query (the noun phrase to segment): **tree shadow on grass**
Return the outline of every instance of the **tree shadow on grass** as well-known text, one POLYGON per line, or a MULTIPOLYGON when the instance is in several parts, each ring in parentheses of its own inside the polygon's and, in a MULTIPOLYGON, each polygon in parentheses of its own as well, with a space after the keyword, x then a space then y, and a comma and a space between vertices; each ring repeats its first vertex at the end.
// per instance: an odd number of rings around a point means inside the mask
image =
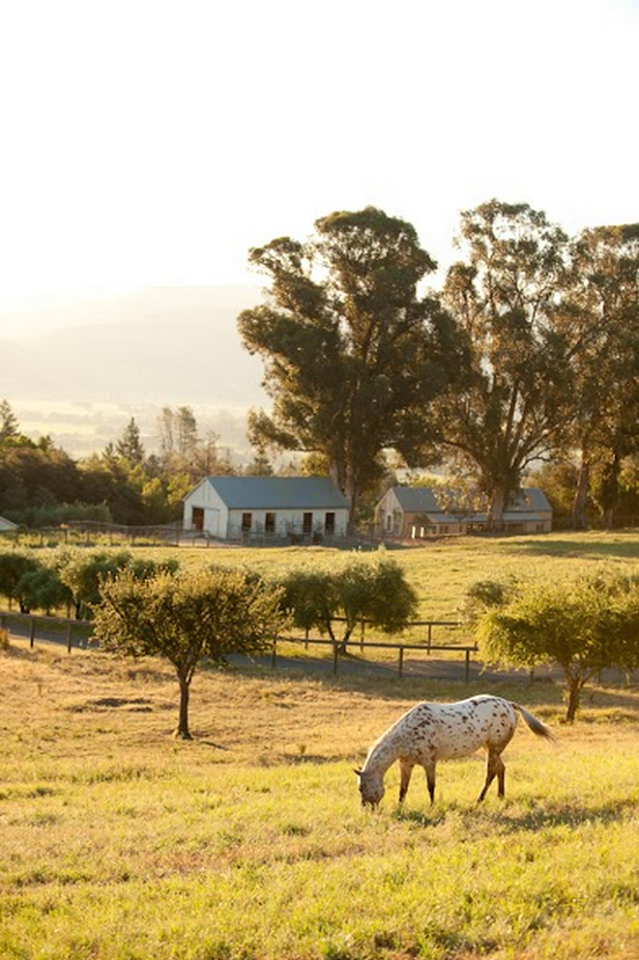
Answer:
POLYGON ((577 544, 574 541, 548 538, 522 540, 512 544, 513 552, 537 556, 560 557, 572 557, 585 560, 592 558, 639 558, 639 545, 636 535, 626 541, 619 539, 613 539, 608 542, 595 539, 580 539, 577 544))
POLYGON ((404 810, 398 807, 392 814, 395 820, 425 827, 442 825, 450 814, 460 815, 470 826, 477 826, 474 822, 476 818, 490 819, 491 830, 497 829, 501 833, 512 834, 526 832, 535 833, 559 826, 577 827, 583 824, 606 824, 621 821, 627 817, 635 818, 639 808, 637 801, 631 798, 623 798, 609 801, 596 806, 582 806, 577 803, 560 803, 541 804, 523 809, 514 802, 512 806, 488 813, 487 809, 479 806, 463 807, 457 804, 438 807, 437 803, 431 808, 423 810, 404 810))

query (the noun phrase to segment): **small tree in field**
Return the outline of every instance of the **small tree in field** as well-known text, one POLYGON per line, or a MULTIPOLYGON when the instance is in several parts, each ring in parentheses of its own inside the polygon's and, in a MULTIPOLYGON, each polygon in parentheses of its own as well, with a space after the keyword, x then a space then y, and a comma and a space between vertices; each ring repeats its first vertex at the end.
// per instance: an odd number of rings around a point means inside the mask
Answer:
POLYGON ((314 627, 344 648, 356 626, 364 621, 388 634, 401 631, 415 614, 418 598, 399 565, 389 558, 375 559, 352 558, 342 565, 321 569, 300 568, 291 570, 282 581, 284 589, 283 604, 290 610, 295 624, 307 632, 314 627), (337 623, 344 627, 340 638, 337 634, 337 623))
POLYGON ((41 569, 41 563, 32 552, 20 551, 13 549, 6 550, 0 549, 0 594, 8 599, 10 609, 14 600, 18 600, 20 612, 29 613, 28 600, 21 594, 20 583, 26 574, 35 572, 41 569))
POLYGON ((581 693, 585 684, 604 668, 616 667, 627 670, 635 669, 639 661, 639 585, 633 578, 605 572, 568 581, 530 582, 521 587, 516 594, 502 605, 496 604, 486 606, 485 613, 477 620, 477 637, 482 651, 490 661, 521 667, 533 667, 545 662, 557 663, 563 672, 567 704, 566 721, 573 722, 579 707, 581 693))
POLYGON ((267 650, 288 621, 280 606, 281 591, 241 572, 219 568, 183 571, 178 574, 160 573, 147 579, 138 579, 132 570, 125 570, 101 583, 101 603, 94 607, 95 635, 107 650, 130 657, 159 656, 166 658, 175 667, 180 689, 179 719, 175 735, 182 739, 191 739, 188 716, 190 685, 197 666, 205 657, 217 664, 224 664, 229 653, 255 654, 267 650))

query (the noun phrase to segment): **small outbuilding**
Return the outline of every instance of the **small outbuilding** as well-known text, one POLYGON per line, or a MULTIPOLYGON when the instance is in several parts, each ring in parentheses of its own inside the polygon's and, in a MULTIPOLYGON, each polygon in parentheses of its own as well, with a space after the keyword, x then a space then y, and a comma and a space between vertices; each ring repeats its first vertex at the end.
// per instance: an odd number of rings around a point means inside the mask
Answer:
POLYGON ((0 532, 5 532, 12 531, 17 529, 17 525, 11 521, 1 516, 0 517, 0 532))
POLYGON ((183 525, 185 531, 204 534, 227 541, 254 542, 298 542, 317 543, 345 536, 347 532, 349 519, 349 505, 347 499, 328 477, 265 477, 207 476, 184 498, 183 525))
MULTIPOLYGON (((487 529, 487 512, 476 512, 471 509, 457 508, 450 504, 450 496, 445 491, 429 487, 396 486, 389 489, 377 505, 376 512, 376 530, 379 536, 418 539, 446 535, 462 535, 481 532, 487 529)), ((523 488, 518 495, 510 501, 503 515, 502 532, 507 533, 536 533, 547 532, 552 529, 552 508, 541 488, 523 488)))

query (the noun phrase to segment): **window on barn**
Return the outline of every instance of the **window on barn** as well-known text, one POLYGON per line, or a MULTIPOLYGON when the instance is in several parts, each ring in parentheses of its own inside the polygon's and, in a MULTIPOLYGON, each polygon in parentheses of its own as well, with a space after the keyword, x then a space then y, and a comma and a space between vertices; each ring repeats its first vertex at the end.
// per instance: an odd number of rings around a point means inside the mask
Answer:
POLYGON ((204 509, 200 507, 192 507, 192 526, 195 530, 202 531, 204 528, 204 509))
POLYGON ((327 512, 325 516, 325 533, 330 535, 335 533, 335 512, 327 512))
POLYGON ((312 531, 312 526, 313 516, 312 512, 305 512, 303 515, 303 534, 310 534, 312 531))
POLYGON ((276 516, 274 512, 267 512, 265 515, 265 531, 267 534, 271 534, 275 532, 275 516, 276 516))
POLYGON ((248 512, 242 514, 242 521, 241 526, 242 532, 246 532, 250 531, 252 524, 252 513, 248 512))

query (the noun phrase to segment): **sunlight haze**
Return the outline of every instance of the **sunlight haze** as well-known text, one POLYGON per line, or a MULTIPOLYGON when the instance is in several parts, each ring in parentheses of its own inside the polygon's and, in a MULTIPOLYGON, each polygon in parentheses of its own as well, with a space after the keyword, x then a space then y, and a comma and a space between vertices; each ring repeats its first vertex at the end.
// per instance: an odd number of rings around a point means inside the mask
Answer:
MULTIPOLYGON (((24 335, 65 328, 64 308, 82 325, 105 321, 95 303, 141 296, 145 290, 252 286, 258 298, 262 278, 248 271, 248 249, 283 235, 306 238, 318 216, 373 204, 414 224, 424 247, 441 265, 436 284, 452 260, 460 211, 491 199, 529 203, 573 234, 585 226, 639 220, 636 174, 636 52, 639 47, 639 8, 634 0, 451 1, 401 0, 391 5, 349 0, 212 3, 128 1, 99 4, 62 0, 54 4, 26 0, 3 11, 0 74, 4 94, 0 234, 0 353, 24 335)), ((0 396, 16 402, 16 396, 0 385, 0 396)), ((231 317, 227 336, 237 336, 231 317)))

